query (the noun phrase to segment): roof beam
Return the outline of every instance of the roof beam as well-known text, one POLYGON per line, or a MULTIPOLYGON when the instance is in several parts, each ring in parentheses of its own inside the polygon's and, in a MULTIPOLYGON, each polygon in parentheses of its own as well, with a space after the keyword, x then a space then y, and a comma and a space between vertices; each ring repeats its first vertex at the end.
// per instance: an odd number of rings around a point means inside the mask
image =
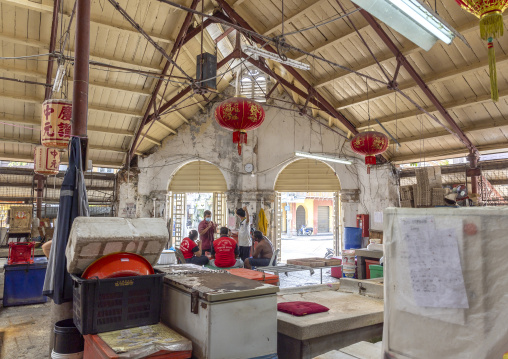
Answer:
MULTIPOLYGON (((425 153, 425 161, 446 158, 464 156, 469 154, 468 148, 460 147, 462 148, 447 149, 443 149, 438 151, 425 153)), ((483 152, 495 152, 508 149, 508 145, 507 141, 502 143, 498 143, 485 145, 481 145, 477 146, 478 151, 483 152)), ((412 153, 412 154, 403 155, 392 157, 390 160, 393 162, 400 163, 416 161, 420 161, 422 155, 418 153, 416 154, 412 153)))
MULTIPOLYGON (((318 88, 331 84, 336 81, 338 81, 344 77, 353 74, 348 71, 340 71, 338 74, 332 77, 327 76, 327 78, 318 82, 315 87, 318 88)), ((326 47, 331 46, 336 43, 340 43, 346 39, 356 35, 356 31, 352 31, 346 35, 338 38, 330 42, 328 42, 311 50, 311 52, 316 52, 324 50, 326 47)), ((457 31, 464 35, 478 30, 478 21, 472 21, 458 28, 457 31)), ((408 43, 401 52, 405 56, 410 56, 413 54, 419 53, 423 51, 423 49, 416 45, 410 42, 408 43)), ((351 69, 358 72, 364 72, 369 68, 373 66, 378 66, 375 60, 371 58, 369 61, 359 66, 351 69)), ((395 56, 388 55, 384 56, 378 56, 378 60, 381 65, 385 65, 389 62, 395 60, 395 56)), ((358 30, 362 33, 364 33, 370 28, 370 24, 358 30)), ((304 59, 307 55, 302 55, 295 59, 297 60, 304 59)), ((508 18, 508 13, 503 14, 505 20, 508 18)))
MULTIPOLYGON (((156 103, 158 93, 162 86, 163 81, 161 78, 156 81, 151 97, 147 102, 147 105, 139 126, 132 141, 127 157, 127 163, 130 163, 136 149, 138 140, 145 125, 146 125, 152 109, 156 103)), ((188 12, 185 17, 176 39, 169 54, 169 58, 173 59, 181 47, 204 29, 204 22, 200 30, 195 31, 191 31, 190 35, 186 33, 189 31, 193 15, 192 13, 188 12)), ((170 61, 166 60, 161 73, 165 75, 168 71, 171 65, 170 61)), ((200 0, 192 0, 190 8, 195 10, 200 0)))
MULTIPOLYGON (((42 13, 53 13, 53 5, 49 5, 38 3, 28 0, 0 0, 0 3, 4 3, 12 5, 18 7, 42 13)), ((127 32, 137 36, 141 37, 140 33, 133 29, 131 25, 123 27, 123 26, 112 25, 110 22, 105 22, 97 18, 92 17, 90 23, 109 30, 127 32)), ((173 40, 168 38, 164 38, 159 35, 149 33, 150 37, 156 41, 171 44, 173 43, 173 40)), ((70 12, 66 11, 64 15, 67 21, 70 17, 70 12)))
MULTIPOLYGON (((93 111, 104 112, 113 114, 117 115, 121 115, 133 117, 140 117, 143 116, 139 113, 134 113, 127 110, 119 109, 115 109, 97 106, 89 105, 89 111, 93 111)), ((30 103, 37 104, 42 104, 44 100, 38 98, 30 97, 20 94, 12 94, 0 93, 0 99, 6 99, 10 100, 30 103)))
MULTIPOLYGON (((490 93, 479 96, 455 101, 443 104, 443 107, 448 110, 453 110, 462 108, 467 107, 473 104, 480 104, 488 101, 492 99, 490 93)), ((385 124, 392 123, 396 121, 401 121, 420 115, 425 115, 419 110, 412 110, 401 113, 388 116, 378 119, 379 123, 385 124)), ((508 96, 508 90, 504 90, 499 92, 499 97, 500 99, 508 96)), ((437 108, 434 106, 427 107, 423 109, 430 113, 437 111, 437 108)), ((357 127, 359 131, 366 129, 370 126, 367 125, 357 127)), ((379 126, 376 122, 372 122, 370 127, 374 127, 379 126)))
MULTIPOLYGON (((0 137, 0 142, 6 143, 23 144, 29 145, 36 146, 40 145, 39 140, 16 138, 2 137, 0 137)), ((127 151, 123 149, 119 148, 115 148, 99 146, 89 145, 89 149, 92 150, 103 151, 119 153, 126 153, 127 151)))
MULTIPOLYGON (((119 91, 135 94, 135 95, 146 96, 150 95, 150 92, 147 90, 137 90, 129 86, 115 85, 91 79, 89 83, 90 87, 102 88, 110 90, 119 91)), ((39 79, 45 79, 45 74, 39 72, 26 69, 21 69, 14 67, 4 65, 0 64, 0 70, 9 73, 10 75, 31 77, 39 79)), ((74 78, 70 77, 68 79, 71 83, 74 78)))
MULTIPOLYGON (((27 188, 31 188, 33 187, 32 183, 22 183, 4 182, 0 182, 0 187, 6 187, 27 188)), ((115 187, 97 186, 87 186, 86 188, 87 190, 106 191, 114 191, 115 187)), ((58 184, 56 185, 57 189, 60 189, 61 185, 62 184, 58 184)), ((52 186, 48 188, 52 189, 52 186)), ((35 193, 34 196, 36 196, 35 193)))
MULTIPOLYGON (((133 61, 122 60, 108 56, 98 54, 94 53, 90 53, 90 59, 100 62, 108 62, 114 65, 128 67, 134 70, 153 71, 159 72, 160 70, 159 66, 145 65, 141 65, 139 62, 133 61)), ((49 52, 49 47, 46 43, 36 40, 32 39, 28 39, 18 38, 4 33, 0 33, 0 40, 6 41, 12 43, 26 46, 30 46, 42 49, 49 52)), ((74 49, 65 54, 71 57, 75 57, 74 49)))
MULTIPOLYGON (((315 0, 315 1, 287 19, 284 20, 284 25, 286 26, 288 24, 292 23, 302 17, 309 11, 315 7, 316 7, 328 1, 329 0, 315 0)), ((279 23, 279 24, 273 27, 267 31, 262 35, 267 36, 268 36, 282 28, 282 23, 279 23)), ((232 6, 235 7, 236 4, 232 6)))
MULTIPOLYGON (((4 115, 0 117, 0 122, 3 122, 11 124, 16 125, 22 124, 35 126, 40 128, 41 124, 40 120, 34 117, 27 118, 23 116, 4 115)), ((88 129, 90 131, 115 135, 128 136, 134 136, 134 132, 121 129, 109 128, 97 126, 90 126, 89 124, 88 129)), ((39 130, 34 127, 33 130, 39 130)))
POLYGON ((159 147, 162 146, 161 142, 155 139, 147 134, 145 133, 147 132, 142 132, 142 138, 154 144, 159 147))
MULTIPOLYGON (((466 133, 468 133, 508 126, 508 120, 502 117, 493 120, 483 121, 477 121, 479 123, 468 126, 462 127, 462 130, 466 133)), ((404 143, 422 140, 423 139, 428 139, 448 136, 451 134, 445 130, 438 130, 440 131, 429 132, 422 135, 418 135, 401 138, 397 139, 400 144, 404 143)), ((392 145, 394 142, 392 139, 390 142, 392 145)))
MULTIPOLYGON (((0 160, 13 161, 32 163, 34 162, 33 156, 27 155, 16 154, 2 153, 0 151, 0 160)), ((117 168, 121 168, 123 165, 123 163, 114 162, 100 161, 96 161, 92 159, 93 165, 94 167, 117 168)), ((61 160, 61 164, 64 164, 68 163, 68 159, 65 158, 61 160)))
POLYGON ((177 134, 177 132, 173 129, 164 123, 159 119, 154 122, 154 123, 167 130, 168 131, 173 134, 177 134))
MULTIPOLYGON (((343 115, 334 108, 319 92, 315 91, 311 84, 294 68, 284 64, 280 65, 289 73, 308 91, 313 91, 313 95, 319 103, 323 110, 335 117, 344 126, 350 131, 356 135, 357 131, 353 124, 343 115)), ((241 26, 248 30, 253 31, 252 27, 224 0, 217 0, 217 1, 228 15, 232 19, 236 21, 241 26)), ((263 44, 266 42, 261 38, 254 36, 253 35, 252 40, 259 44, 263 44)), ((272 52, 277 52, 269 45, 265 45, 265 50, 272 52)), ((253 63, 251 58, 249 62, 253 63)))
POLYGON ((375 18, 363 9, 361 9, 360 12, 381 39, 397 59, 399 63, 409 74, 428 98, 434 105, 444 119, 459 138, 462 143, 468 148, 472 155, 476 155, 478 151, 475 146, 460 128, 434 94, 428 87, 414 68, 408 61, 385 31, 382 28, 375 18))
MULTIPOLYGON (((458 76, 462 76, 471 73, 488 66, 488 58, 483 61, 480 61, 473 64, 448 71, 431 75, 423 78, 423 81, 428 85, 430 85, 448 80, 458 76)), ((370 101, 374 101, 393 94, 394 90, 388 89, 384 89, 370 95, 369 96, 365 95, 355 100, 342 103, 338 105, 337 109, 344 109, 370 101)), ((508 55, 503 55, 496 58, 497 68, 500 69, 508 65, 508 55)), ((410 90, 414 89, 418 86, 412 81, 398 86, 399 90, 410 90)))

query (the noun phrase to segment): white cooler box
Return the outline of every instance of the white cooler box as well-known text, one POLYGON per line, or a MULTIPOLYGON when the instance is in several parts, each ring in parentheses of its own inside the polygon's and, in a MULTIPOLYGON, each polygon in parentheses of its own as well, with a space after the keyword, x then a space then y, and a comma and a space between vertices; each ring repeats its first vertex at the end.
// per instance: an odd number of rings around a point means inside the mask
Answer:
POLYGON ((253 281, 226 273, 203 272, 191 274, 169 274, 165 277, 164 284, 161 318, 162 322, 188 338, 193 342, 193 358, 204 359, 227 359, 276 358, 277 348, 277 297, 278 287, 253 281))

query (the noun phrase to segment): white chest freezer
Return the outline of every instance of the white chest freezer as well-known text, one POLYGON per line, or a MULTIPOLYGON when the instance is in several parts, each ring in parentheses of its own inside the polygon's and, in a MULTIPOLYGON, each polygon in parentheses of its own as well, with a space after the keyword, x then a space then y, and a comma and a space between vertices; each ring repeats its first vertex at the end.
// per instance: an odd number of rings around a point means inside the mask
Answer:
POLYGON ((165 277, 161 321, 193 341, 193 358, 204 359, 229 359, 276 358, 277 348, 277 297, 278 287, 250 280, 227 273, 207 272, 186 273, 180 270, 180 274, 169 274, 165 277))

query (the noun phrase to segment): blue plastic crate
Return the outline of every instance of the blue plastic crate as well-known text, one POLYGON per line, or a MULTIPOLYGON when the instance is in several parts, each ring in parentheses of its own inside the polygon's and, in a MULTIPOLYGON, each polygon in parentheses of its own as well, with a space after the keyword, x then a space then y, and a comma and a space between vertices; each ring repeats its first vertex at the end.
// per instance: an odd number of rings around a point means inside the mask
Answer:
POLYGON ((4 272, 5 276, 4 282, 3 305, 4 307, 43 303, 47 302, 47 297, 42 294, 47 264, 39 262, 40 263, 30 264, 4 265, 4 272))

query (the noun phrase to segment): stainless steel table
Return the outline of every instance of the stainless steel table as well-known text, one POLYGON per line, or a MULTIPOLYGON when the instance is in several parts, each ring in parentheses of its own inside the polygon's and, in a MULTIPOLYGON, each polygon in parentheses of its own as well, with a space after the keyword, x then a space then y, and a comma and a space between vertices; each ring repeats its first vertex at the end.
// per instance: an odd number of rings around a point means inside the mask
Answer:
POLYGON ((288 277, 288 272, 305 271, 309 271, 311 275, 315 274, 314 269, 320 269, 320 282, 322 285, 322 270, 324 269, 336 267, 342 267, 342 265, 327 266, 319 267, 313 267, 296 265, 288 264, 280 264, 276 266, 257 267, 256 270, 263 272, 271 272, 279 274, 279 273, 283 273, 288 277))

